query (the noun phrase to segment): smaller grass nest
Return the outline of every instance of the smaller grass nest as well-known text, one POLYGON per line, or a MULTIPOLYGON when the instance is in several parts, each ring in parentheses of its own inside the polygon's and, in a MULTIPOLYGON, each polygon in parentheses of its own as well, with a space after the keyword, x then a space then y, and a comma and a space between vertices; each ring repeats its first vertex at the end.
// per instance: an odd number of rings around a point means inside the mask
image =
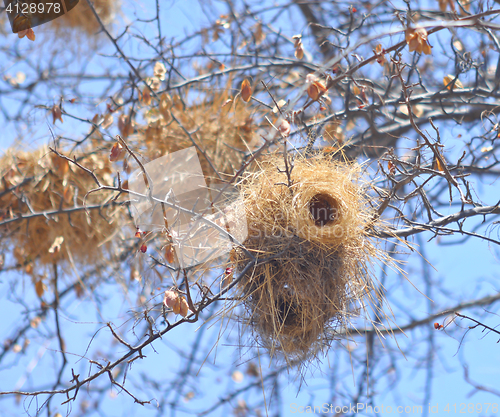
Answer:
MULTIPOLYGON (((81 265, 92 265, 110 250, 110 245, 106 243, 111 235, 116 232, 120 225, 117 207, 104 207, 105 200, 108 196, 93 194, 86 201, 87 206, 103 206, 99 209, 91 209, 90 216, 82 209, 84 196, 91 189, 97 187, 90 176, 74 165, 52 153, 45 147, 27 152, 10 150, 0 159, 0 173, 2 180, 0 187, 0 220, 18 219, 9 223, 0 232, 0 241, 11 248, 16 259, 21 265, 28 264, 26 271, 36 275, 36 268, 30 267, 31 263, 42 266, 51 265, 55 262, 72 261, 81 265), (39 213, 53 213, 59 210, 64 211, 59 214, 43 216, 39 213)), ((104 184, 112 184, 111 167, 107 157, 91 154, 80 159, 81 164, 94 171, 104 184)))
MULTIPOLYGON (((91 36, 101 30, 101 28, 86 0, 82 0, 71 10, 65 15, 51 21, 51 27, 58 31, 62 32, 67 29, 76 29, 91 36)), ((96 11, 105 25, 110 24, 115 17, 116 14, 122 3, 110 0, 94 0, 93 4, 96 11)))
MULTIPOLYGON (((365 195, 360 184, 360 167, 356 164, 339 162, 324 156, 317 156, 307 159, 297 156, 288 175, 286 171, 283 156, 271 156, 261 164, 260 169, 248 176, 241 185, 248 225, 248 235, 243 246, 259 260, 246 271, 239 283, 238 287, 246 312, 243 322, 252 330, 258 344, 267 349, 272 356, 282 357, 289 363, 299 362, 316 355, 333 340, 336 328, 344 328, 363 306, 365 297, 373 293, 373 286, 369 265, 372 260, 383 257, 367 236, 367 228, 371 220, 365 195)), ((232 261, 241 273, 251 259, 239 248, 232 253, 232 261)))
POLYGON ((228 99, 227 90, 220 92, 215 92, 211 99, 185 108, 178 96, 171 99, 168 95, 166 100, 168 109, 160 119, 151 121, 147 126, 139 129, 139 142, 146 145, 145 155, 152 159, 196 145, 201 166, 208 183, 217 182, 230 179, 240 167, 245 153, 249 151, 258 140, 255 133, 256 127, 253 121, 251 110, 239 103, 232 107, 224 104, 228 99), (180 123, 172 120, 173 114, 180 123))

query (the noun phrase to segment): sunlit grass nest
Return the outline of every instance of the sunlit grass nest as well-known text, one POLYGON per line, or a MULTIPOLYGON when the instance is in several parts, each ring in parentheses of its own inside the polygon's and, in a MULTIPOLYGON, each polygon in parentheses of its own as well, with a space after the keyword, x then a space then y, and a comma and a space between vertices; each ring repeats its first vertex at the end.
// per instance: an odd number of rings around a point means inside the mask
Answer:
MULTIPOLYGON (((384 258, 366 234, 371 220, 366 197, 360 182, 360 169, 357 164, 339 162, 324 156, 308 158, 297 157, 293 163, 289 181, 283 157, 273 156, 261 164, 260 168, 243 181, 241 188, 244 198, 249 234, 243 245, 258 259, 257 266, 251 267, 242 278, 238 287, 246 312, 243 322, 253 333, 259 345, 267 349, 272 356, 285 359, 290 363, 299 362, 316 355, 335 338, 335 329, 347 327, 353 317, 363 309, 367 298, 373 295, 374 288, 370 266, 373 260, 384 258)), ((251 259, 241 250, 233 252, 233 261, 240 273, 251 259)))
MULTIPOLYGON (((27 266, 26 271, 36 273, 35 265, 49 265, 63 261, 68 261, 77 264, 92 265, 97 259, 101 259, 104 250, 109 249, 106 243, 117 229, 118 221, 115 215, 119 209, 111 204, 99 209, 89 207, 102 205, 105 196, 96 194, 89 196, 86 202, 90 209, 88 215, 82 208, 86 193, 97 186, 91 177, 73 164, 59 157, 45 147, 30 152, 9 150, 0 160, 0 175, 2 179, 0 186, 0 221, 10 220, 0 232, 0 237, 5 248, 6 240, 18 264, 27 266), (66 213, 45 216, 39 214, 52 212, 65 209, 66 213), (26 218, 18 219, 21 215, 26 218)), ((103 184, 112 185, 111 168, 106 154, 101 157, 94 154, 81 157, 80 163, 93 171, 103 184)))
POLYGON ((226 91, 211 95, 210 100, 205 100, 198 104, 184 106, 179 97, 168 98, 169 112, 163 112, 164 116, 153 119, 147 126, 139 127, 139 144, 145 143, 147 149, 144 153, 147 157, 153 160, 166 154, 184 149, 196 145, 201 166, 208 183, 229 180, 240 167, 245 154, 254 147, 258 139, 251 111, 241 102, 226 104, 229 96, 226 91), (180 124, 173 120, 172 115, 178 120, 180 124))
MULTIPOLYGON (((76 6, 65 15, 51 21, 50 26, 60 33, 66 29, 76 29, 91 35, 97 33, 101 28, 99 23, 90 8, 86 0, 80 0, 76 6)), ((120 6, 120 2, 109 0, 93 0, 93 4, 96 11, 103 23, 106 25, 110 23, 114 17, 120 6)))

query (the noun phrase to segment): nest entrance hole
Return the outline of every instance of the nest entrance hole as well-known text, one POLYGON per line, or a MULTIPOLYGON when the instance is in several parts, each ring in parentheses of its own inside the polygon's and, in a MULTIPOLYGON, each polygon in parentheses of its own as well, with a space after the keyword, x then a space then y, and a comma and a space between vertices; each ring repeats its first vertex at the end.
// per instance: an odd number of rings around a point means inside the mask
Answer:
POLYGON ((312 217, 316 225, 322 227, 334 222, 338 219, 339 215, 339 204, 334 198, 329 195, 325 194, 316 194, 311 200, 309 204, 309 210, 312 217))

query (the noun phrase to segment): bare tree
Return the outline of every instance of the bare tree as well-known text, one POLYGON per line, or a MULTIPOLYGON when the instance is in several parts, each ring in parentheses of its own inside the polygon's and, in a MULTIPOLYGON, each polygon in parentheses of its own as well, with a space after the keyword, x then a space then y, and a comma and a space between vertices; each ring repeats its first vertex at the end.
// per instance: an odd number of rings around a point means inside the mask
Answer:
MULTIPOLYGON (((439 373, 457 359, 463 382, 474 396, 471 412, 496 415, 499 391, 482 375, 473 374, 478 358, 463 345, 473 337, 483 346, 498 346, 497 311, 500 296, 486 252, 498 257, 499 173, 499 6, 491 1, 326 2, 320 1, 259 2, 205 1, 189 4, 196 27, 174 37, 169 25, 180 15, 179 6, 156 1, 111 7, 111 2, 83 0, 69 15, 34 29, 35 41, 11 35, 5 18, 0 49, 0 113, 5 127, 1 138, 12 145, 0 159, 0 268, 4 318, 0 356, 2 410, 13 415, 209 415, 231 412, 237 415, 284 415, 328 403, 331 414, 351 415, 358 411, 374 416, 382 403, 420 408, 423 415, 431 413, 439 373), (273 272, 290 266, 285 256, 318 257, 318 249, 293 236, 297 243, 266 253, 209 216, 225 204, 239 193, 248 204, 248 182, 265 171, 270 158, 278 165, 284 203, 296 184, 302 161, 327 160, 343 167, 355 167, 363 237, 362 264, 369 281, 350 279, 357 296, 338 296, 342 318, 321 327, 324 335, 295 357, 274 353, 275 340, 264 341, 252 312, 259 267, 273 272), (208 205, 182 204, 160 192, 146 165, 164 156, 193 146, 212 196, 208 205), (209 262, 185 265, 168 220, 169 210, 228 236, 233 250, 209 262), (133 199, 142 199, 156 208, 160 226, 150 229, 137 223, 133 199), (467 278, 433 269, 432 265, 463 265, 467 278), (132 186, 134 177, 144 180, 143 192, 132 186), (411 390, 418 393, 410 399, 405 394, 411 390)), ((326 198, 308 205, 315 225, 325 223, 313 213, 336 204, 326 198)), ((274 314, 289 326, 291 307, 283 302, 274 314)), ((336 260, 321 265, 341 270, 336 260)))

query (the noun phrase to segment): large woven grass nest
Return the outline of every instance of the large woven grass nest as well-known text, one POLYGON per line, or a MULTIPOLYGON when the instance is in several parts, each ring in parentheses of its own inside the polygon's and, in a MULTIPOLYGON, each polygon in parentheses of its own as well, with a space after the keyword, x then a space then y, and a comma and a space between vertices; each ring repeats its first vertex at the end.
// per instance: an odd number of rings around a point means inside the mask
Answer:
MULTIPOLYGON (((241 183, 249 234, 243 245, 259 260, 243 275, 238 287, 246 312, 243 321, 253 333, 257 343, 267 349, 272 356, 284 357, 289 362, 300 361, 315 355, 335 338, 335 330, 348 324, 353 314, 357 313, 373 290, 373 286, 369 265, 373 259, 382 257, 367 235, 367 229, 371 219, 364 190, 360 182, 360 167, 356 164, 336 161, 326 156, 316 156, 308 159, 297 157, 288 163, 288 175, 283 156, 271 156, 241 183)), ((251 260, 241 249, 233 252, 233 261, 240 273, 251 260)))

